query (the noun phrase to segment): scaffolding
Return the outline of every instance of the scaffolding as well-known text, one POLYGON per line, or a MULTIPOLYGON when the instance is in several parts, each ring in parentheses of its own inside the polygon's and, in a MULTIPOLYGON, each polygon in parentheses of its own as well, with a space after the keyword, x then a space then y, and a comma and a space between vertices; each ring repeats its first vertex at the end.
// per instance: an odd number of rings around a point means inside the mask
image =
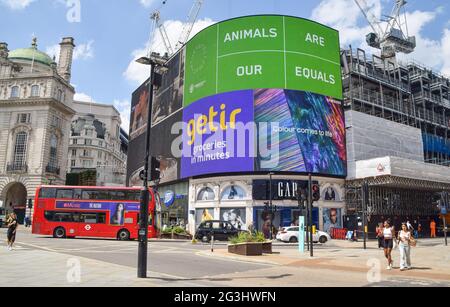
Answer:
POLYGON ((446 166, 450 166, 450 79, 416 62, 402 63, 385 60, 378 56, 366 54, 365 50, 358 48, 354 51, 351 46, 346 50, 342 50, 342 67, 344 90, 344 105, 347 110, 357 111, 421 129, 424 142, 424 162, 446 166))

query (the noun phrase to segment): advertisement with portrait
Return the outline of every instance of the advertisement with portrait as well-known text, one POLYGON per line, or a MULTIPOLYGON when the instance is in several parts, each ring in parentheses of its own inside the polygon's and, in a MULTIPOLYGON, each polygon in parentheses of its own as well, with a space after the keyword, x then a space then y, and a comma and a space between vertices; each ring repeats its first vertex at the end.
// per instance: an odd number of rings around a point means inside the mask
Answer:
POLYGON ((173 143, 180 134, 172 133, 172 127, 177 123, 181 122, 182 118, 182 112, 181 110, 171 115, 156 125, 152 127, 151 142, 151 156, 156 157, 160 160, 161 179, 160 183, 165 183, 177 180, 180 176, 180 158, 175 156, 172 147, 173 143))
POLYGON ((337 184, 326 183, 321 186, 321 192, 322 190, 321 199, 325 201, 330 201, 339 202, 343 201, 342 196, 343 193, 341 185, 337 184))
POLYGON ((214 208, 203 208, 201 209, 197 209, 195 210, 196 218, 195 217, 196 228, 203 222, 214 220, 214 208))
POLYGON ((274 234, 282 225, 281 222, 281 213, 280 211, 274 212, 267 211, 263 209, 258 209, 257 211, 256 209, 257 226, 257 230, 262 232, 266 238, 270 238, 270 228, 272 224, 274 234))
POLYGON ((244 188, 238 185, 230 185, 224 189, 221 196, 221 200, 224 201, 242 200, 247 199, 247 193, 244 188))
POLYGON ((323 215, 323 231, 329 233, 330 235, 332 227, 333 228, 343 228, 342 213, 342 209, 340 208, 324 208, 322 209, 323 215))
POLYGON ((148 114, 148 110, 149 88, 150 81, 148 78, 132 95, 131 107, 130 124, 130 128, 129 132, 130 138, 130 142, 146 132, 146 126, 148 114))
POLYGON ((168 70, 163 74, 161 87, 157 89, 154 98, 152 112, 152 126, 157 124, 175 112, 182 108, 183 96, 183 90, 184 86, 183 84, 184 66, 185 68, 184 59, 184 52, 179 52, 170 59, 167 64, 168 70))
POLYGON ((215 194, 212 188, 208 187, 204 187, 198 192, 197 197, 197 201, 214 201, 216 197, 215 198, 215 194))
POLYGON ((247 230, 246 213, 246 208, 221 208, 220 212, 221 220, 224 221, 230 222, 236 229, 241 230, 247 230))

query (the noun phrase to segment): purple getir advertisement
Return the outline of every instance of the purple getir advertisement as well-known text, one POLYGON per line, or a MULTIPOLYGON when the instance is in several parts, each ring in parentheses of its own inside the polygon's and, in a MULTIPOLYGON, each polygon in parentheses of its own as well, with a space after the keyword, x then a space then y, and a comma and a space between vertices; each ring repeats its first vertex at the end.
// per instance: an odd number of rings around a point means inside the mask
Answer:
POLYGON ((184 109, 183 120, 183 134, 182 138, 183 146, 181 169, 181 177, 186 178, 201 175, 219 173, 250 172, 254 170, 254 160, 255 156, 254 149, 256 130, 254 122, 253 90, 243 90, 210 96, 197 101, 184 109))

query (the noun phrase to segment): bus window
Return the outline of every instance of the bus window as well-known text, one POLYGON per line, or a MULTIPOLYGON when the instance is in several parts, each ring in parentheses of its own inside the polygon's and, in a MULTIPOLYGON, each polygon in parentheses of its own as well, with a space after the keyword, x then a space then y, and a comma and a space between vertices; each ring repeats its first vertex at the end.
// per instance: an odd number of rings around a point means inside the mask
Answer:
POLYGON ((50 211, 46 211, 45 213, 45 217, 48 221, 53 222, 73 222, 73 213, 59 212, 50 211))
POLYGON ((112 197, 113 200, 128 200, 128 195, 127 191, 114 191, 116 192, 111 191, 110 193, 112 197))
POLYGON ((73 190, 69 189, 58 189, 56 196, 57 199, 73 199, 73 190))
POLYGON ((131 201, 140 201, 140 192, 138 191, 128 191, 127 195, 128 193, 127 199, 131 201))
POLYGON ((98 191, 94 190, 83 190, 82 195, 82 199, 85 200, 94 200, 98 199, 98 195, 99 195, 98 191))
POLYGON ((97 216, 97 223, 100 224, 106 224, 106 213, 98 213, 97 216))
POLYGON ((81 222, 83 223, 92 224, 96 224, 97 222, 97 214, 95 213, 82 213, 81 216, 81 222))
POLYGON ((74 192, 73 199, 81 199, 82 197, 81 198, 82 194, 81 189, 74 189, 74 192))
POLYGON ((41 188, 39 194, 39 198, 56 198, 56 188, 41 188))

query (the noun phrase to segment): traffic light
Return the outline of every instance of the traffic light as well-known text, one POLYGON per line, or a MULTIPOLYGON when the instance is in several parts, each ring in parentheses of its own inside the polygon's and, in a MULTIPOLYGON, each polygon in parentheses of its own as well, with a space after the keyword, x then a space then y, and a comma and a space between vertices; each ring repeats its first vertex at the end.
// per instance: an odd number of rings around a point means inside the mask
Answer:
POLYGON ((153 157, 152 156, 151 162, 151 166, 150 181, 154 181, 159 180, 161 175, 160 166, 160 162, 157 158, 153 157))
POLYGON ((320 200, 320 186, 317 184, 313 184, 312 189, 312 200, 315 202, 320 200))
POLYGON ((28 208, 31 209, 32 209, 33 205, 33 200, 32 199, 28 199, 28 208))

